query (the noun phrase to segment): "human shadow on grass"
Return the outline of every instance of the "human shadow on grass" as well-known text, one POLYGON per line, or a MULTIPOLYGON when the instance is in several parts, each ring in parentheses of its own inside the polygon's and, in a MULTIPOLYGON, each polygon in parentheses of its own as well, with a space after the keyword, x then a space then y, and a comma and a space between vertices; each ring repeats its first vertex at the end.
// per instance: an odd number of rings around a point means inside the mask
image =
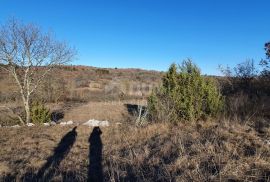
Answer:
POLYGON ((95 182, 102 182, 104 177, 103 178, 102 159, 102 141, 100 136, 102 133, 101 129, 98 127, 94 127, 94 128, 89 138, 89 160, 88 177, 88 181, 95 182))
POLYGON ((47 161, 38 172, 36 176, 36 178, 40 181, 44 181, 42 180, 49 181, 52 179, 56 172, 56 170, 60 164, 61 162, 66 156, 67 155, 74 144, 76 140, 77 134, 76 127, 75 127, 63 137, 56 148, 54 150, 54 154, 47 159, 47 161))

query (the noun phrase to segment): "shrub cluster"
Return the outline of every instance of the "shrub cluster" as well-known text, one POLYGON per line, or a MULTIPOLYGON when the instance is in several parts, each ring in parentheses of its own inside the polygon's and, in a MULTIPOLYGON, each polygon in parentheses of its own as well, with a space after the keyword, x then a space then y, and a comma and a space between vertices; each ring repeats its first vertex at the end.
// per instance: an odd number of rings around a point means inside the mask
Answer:
POLYGON ((105 75, 110 73, 109 70, 103 69, 98 69, 94 71, 99 75, 105 75))
POLYGON ((50 110, 47 108, 46 108, 44 104, 40 102, 35 102, 32 104, 31 111, 31 121, 36 124, 44 123, 49 122, 50 122, 51 114, 50 115, 50 110))
MULTIPOLYGON (((232 68, 228 66, 224 68, 225 67, 220 66, 220 70, 224 76, 219 78, 219 80, 222 86, 222 94, 226 96, 225 107, 225 114, 227 118, 242 121, 250 120, 251 118, 262 117, 267 117, 268 113, 267 111, 270 93, 270 82, 269 71, 267 67, 263 67, 262 71, 256 68, 255 64, 253 59, 250 59, 238 64, 232 68)), ((268 63, 267 60, 262 60, 266 63, 268 63)), ((266 64, 261 66, 268 65, 266 64)))
POLYGON ((180 65, 172 64, 166 74, 163 78, 161 87, 153 91, 152 95, 148 98, 148 104, 149 114, 150 120, 165 121, 177 122, 180 121, 195 121, 199 119, 206 119, 207 117, 211 117, 216 116, 223 107, 223 98, 214 80, 210 78, 206 78, 201 75, 198 67, 190 60, 186 60, 180 65))

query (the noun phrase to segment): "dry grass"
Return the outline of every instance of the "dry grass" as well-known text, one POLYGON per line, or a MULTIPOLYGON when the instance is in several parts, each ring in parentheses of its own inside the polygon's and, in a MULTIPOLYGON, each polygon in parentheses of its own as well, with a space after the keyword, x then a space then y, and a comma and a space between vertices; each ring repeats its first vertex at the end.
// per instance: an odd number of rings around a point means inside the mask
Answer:
POLYGON ((121 122, 126 120, 131 119, 127 109, 125 105, 127 103, 131 104, 132 103, 136 104, 140 103, 145 105, 147 101, 143 101, 129 100, 128 102, 122 101, 99 102, 90 102, 85 104, 78 107, 75 107, 67 111, 65 115, 63 120, 67 121, 70 120, 81 123, 84 122, 88 121, 89 119, 106 120, 112 122, 121 122))
MULTIPOLYGON (((123 122, 133 120, 135 120, 133 116, 129 114, 126 104, 147 105, 146 100, 138 100, 132 99, 134 100, 116 101, 99 102, 95 101, 86 103, 74 102, 48 103, 47 106, 51 112, 60 112, 64 114, 64 118, 59 121, 68 121, 72 120, 74 122, 78 123, 82 123, 87 121, 91 119, 104 120, 114 123, 119 122, 123 122)), ((12 126, 20 123, 16 116, 16 114, 6 107, 8 107, 17 112, 21 111, 22 113, 23 106, 20 106, 20 104, 12 103, 6 104, 0 104, 0 125, 5 126, 12 126)))
POLYGON ((106 120, 115 122, 119 122, 123 120, 128 114, 123 104, 122 103, 112 102, 105 103, 103 102, 90 102, 86 104, 75 108, 66 113, 64 117, 64 120, 68 121, 69 120, 75 121, 80 123, 88 121, 90 119, 106 120))
POLYGON ((76 123, 83 123, 91 119, 102 120, 106 120, 113 124, 117 123, 118 122, 122 123, 125 122, 134 121, 136 120, 135 116, 131 115, 127 107, 127 104, 142 105, 146 106, 147 102, 146 100, 127 100, 123 101, 117 101, 99 102, 93 101, 95 102, 81 103, 70 103, 52 104, 48 104, 48 106, 51 110, 52 111, 62 111, 64 114, 64 118, 59 121, 69 121, 71 120, 76 123))
MULTIPOLYGON (((184 124, 176 126, 162 123, 149 125, 143 128, 139 128, 129 125, 116 126, 108 128, 101 128, 103 133, 101 137, 103 145, 103 159, 102 163, 104 178, 107 181, 270 181, 270 145, 266 143, 270 138, 270 132, 268 127, 264 134, 259 133, 251 126, 226 121, 214 122, 208 121, 195 124, 184 124)), ((0 174, 3 181, 7 180, 28 181, 36 176, 35 175, 46 162, 49 156, 53 155, 54 149, 60 141, 72 128, 59 126, 49 127, 40 127, 36 126, 31 128, 24 127, 20 128, 0 128, 0 174)), ((77 135, 75 143, 67 153, 61 162, 55 167, 53 175, 50 179, 57 181, 86 181, 88 177, 89 146, 88 139, 93 128, 88 128, 80 125, 77 129, 77 135)))
MULTIPOLYGON (((48 76, 43 83, 45 88, 41 87, 35 97, 42 100, 49 102, 67 101, 68 100, 84 102, 91 101, 103 101, 119 99, 144 98, 150 94, 152 88, 160 83, 162 75, 161 72, 136 69, 106 69, 84 66, 60 66, 62 67, 55 68, 48 76), (49 85, 51 93, 44 92, 49 85), (59 94, 59 98, 55 96, 59 94), (46 82, 48 83, 46 88, 46 82)), ((16 100, 20 100, 20 97, 17 86, 13 78, 1 69, 0 70, 0 102, 8 102, 16 100)))
MULTIPOLYGON (((57 76, 65 82, 68 92, 67 98, 73 102, 49 103, 48 105, 52 111, 57 110, 63 111, 65 115, 63 121, 72 120, 79 123, 84 122, 90 119, 109 120, 112 124, 109 128, 101 128, 103 133, 101 137, 103 145, 102 156, 103 174, 105 181, 270 181, 270 140, 269 103, 269 97, 261 98, 262 102, 254 102, 246 96, 237 95, 228 100, 232 115, 230 121, 226 120, 212 121, 174 125, 163 123, 157 123, 139 128, 134 126, 134 118, 128 111, 125 104, 136 104, 145 105, 145 102, 125 100, 132 98, 146 98, 148 91, 140 89, 150 83, 160 83, 162 73, 130 69, 107 69, 100 71, 96 68, 78 66, 74 67, 61 67, 56 70, 57 76), (112 93, 105 93, 105 86, 116 86, 112 93), (266 119, 253 119, 259 116, 266 119), (117 126, 115 122, 124 123, 117 126), (88 101, 82 103, 73 101, 88 101)), ((56 126, 48 127, 34 126, 36 127, 0 128, 0 181, 37 181, 39 171, 47 175, 40 177, 41 181, 86 181, 89 177, 90 146, 89 139, 93 129, 79 125, 75 132, 70 130, 75 126, 56 126)), ((4 79, 7 75, 0 72, 1 100, 9 103, 1 103, 15 109, 19 104, 11 100, 11 96, 7 91, 16 91, 11 79, 4 79)), ((13 114, 5 109, 0 110, 0 121, 11 124, 8 119, 12 120, 13 114)))

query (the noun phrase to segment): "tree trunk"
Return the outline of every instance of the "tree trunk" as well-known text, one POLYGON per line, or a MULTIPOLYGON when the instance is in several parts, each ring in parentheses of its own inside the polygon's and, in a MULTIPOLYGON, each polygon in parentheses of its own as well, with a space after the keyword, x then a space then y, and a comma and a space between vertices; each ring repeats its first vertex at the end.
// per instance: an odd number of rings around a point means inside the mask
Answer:
POLYGON ((24 104, 26 116, 26 121, 25 119, 26 124, 29 123, 30 123, 30 113, 29 100, 26 100, 24 104))

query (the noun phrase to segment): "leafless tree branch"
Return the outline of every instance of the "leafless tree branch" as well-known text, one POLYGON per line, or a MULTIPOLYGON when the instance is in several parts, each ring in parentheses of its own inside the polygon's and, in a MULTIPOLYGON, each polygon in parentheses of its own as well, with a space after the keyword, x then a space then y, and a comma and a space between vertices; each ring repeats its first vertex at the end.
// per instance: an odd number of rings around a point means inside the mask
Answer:
POLYGON ((21 23, 16 20, 12 19, 0 28, 0 68, 8 72, 12 75, 16 82, 20 91, 22 100, 25 108, 26 116, 26 123, 30 122, 30 100, 32 95, 37 89, 44 78, 52 69, 58 65, 62 65, 68 63, 74 58, 76 51, 72 49, 65 43, 56 41, 51 35, 47 33, 43 33, 39 27, 33 24, 25 24, 21 23))

